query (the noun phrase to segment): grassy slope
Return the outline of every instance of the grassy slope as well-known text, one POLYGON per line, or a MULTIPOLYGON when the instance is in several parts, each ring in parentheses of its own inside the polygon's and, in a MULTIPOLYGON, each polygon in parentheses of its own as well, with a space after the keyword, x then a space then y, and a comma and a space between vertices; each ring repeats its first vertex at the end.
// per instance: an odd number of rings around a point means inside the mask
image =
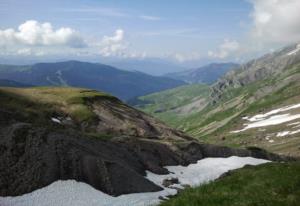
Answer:
POLYGON ((224 206, 233 205, 244 206, 252 206, 257 205, 261 206, 265 205, 280 206, 295 206, 299 205, 300 199, 300 162, 295 163, 270 163, 254 167, 252 166, 247 166, 241 169, 232 172, 228 175, 213 182, 196 188, 187 189, 177 196, 161 204, 163 206, 224 206))
MULTIPOLYGON (((75 88, 71 88, 65 87, 66 88, 46 87, 22 88, 10 88, 0 87, 0 99, 2 104, 14 110, 33 115, 42 116, 40 115, 49 116, 52 114, 58 115, 62 113, 69 115, 73 118, 78 121, 88 121, 93 118, 94 114, 85 102, 87 100, 90 98, 102 97, 109 98, 114 98, 106 94, 92 90, 75 88)), ((32 117, 28 117, 29 120, 32 117)))
POLYGON ((196 99, 202 98, 207 99, 210 91, 209 86, 202 84, 193 84, 191 85, 187 85, 178 87, 173 89, 167 90, 161 92, 155 93, 145 96, 138 99, 145 103, 137 106, 137 107, 145 112, 150 114, 158 118, 172 126, 177 127, 185 116, 184 114, 178 114, 175 110, 183 106, 188 104, 196 99))
MULTIPOLYGON (((144 111, 154 115, 174 127, 182 130, 192 136, 210 143, 219 144, 230 146, 260 146, 275 152, 288 154, 289 149, 299 153, 298 149, 300 142, 300 138, 295 137, 292 142, 288 143, 290 146, 273 147, 268 144, 262 144, 261 137, 257 137, 257 131, 251 130, 242 133, 234 134, 230 133, 230 131, 241 128, 243 123, 241 120, 243 116, 249 116, 272 110, 272 109, 300 102, 300 75, 300 64, 288 68, 279 75, 275 75, 263 80, 238 88, 233 88, 226 90, 222 97, 217 104, 206 106, 203 110, 185 115, 179 115, 174 112, 164 111, 157 114, 153 113, 153 108, 160 108, 164 101, 157 101, 152 105, 145 105, 144 111)), ((185 94, 188 87, 181 87, 181 93, 185 94)), ((169 96, 158 93, 153 96, 165 96, 166 100, 169 96)), ((148 95, 148 101, 151 101, 152 95, 148 95)), ((191 96, 186 102, 193 101, 191 96)), ((273 132, 271 127, 269 132, 273 132)), ((268 134, 267 131, 262 135, 268 134)), ((174 103, 174 100, 169 101, 174 103)))
POLYGON ((227 145, 228 146, 259 146, 271 151, 286 154, 299 155, 299 150, 297 149, 300 143, 300 138, 297 138, 297 134, 281 145, 286 145, 280 149, 276 144, 272 145, 262 141, 265 136, 276 131, 284 130, 284 125, 280 125, 272 127, 266 127, 264 133, 258 132, 256 128, 245 132, 233 134, 232 131, 243 127, 243 123, 241 120, 243 116, 251 116, 263 112, 271 111, 270 110, 288 105, 295 104, 300 102, 300 81, 289 81, 289 77, 293 75, 300 75, 300 66, 298 65, 280 76, 275 76, 277 77, 267 79, 245 87, 236 89, 236 94, 232 97, 243 97, 241 101, 236 105, 224 111, 220 111, 215 113, 206 119, 204 124, 193 127, 190 127, 188 132, 196 137, 211 143, 227 145), (262 88, 269 86, 276 85, 285 78, 287 80, 287 84, 281 87, 277 90, 265 96, 258 98, 254 101, 250 101, 250 98, 254 95, 262 88), (218 118, 221 120, 227 118, 229 118, 227 122, 223 125, 214 130, 209 133, 199 132, 208 125, 215 121, 218 125, 218 118), (290 140, 294 142, 288 146, 290 140), (223 137, 227 137, 224 141, 223 137))

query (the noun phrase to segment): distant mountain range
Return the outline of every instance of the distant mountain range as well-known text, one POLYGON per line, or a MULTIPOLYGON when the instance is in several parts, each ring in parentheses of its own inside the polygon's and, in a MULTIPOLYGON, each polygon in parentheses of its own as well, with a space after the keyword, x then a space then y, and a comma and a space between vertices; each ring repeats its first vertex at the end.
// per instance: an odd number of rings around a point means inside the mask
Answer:
POLYGON ((137 96, 140 96, 180 86, 186 84, 180 80, 176 80, 166 77, 158 77, 139 72, 129 71, 124 71, 111 66, 97 63, 91 63, 75 61, 64 61, 66 62, 50 63, 41 63, 30 65, 21 66, 13 65, 0 65, 0 79, 4 79, 18 82, 25 85, 46 86, 67 86, 80 87, 94 89, 106 92, 116 96, 123 100, 127 100, 137 96))
POLYGON ((184 81, 188 83, 204 83, 211 84, 218 80, 219 78, 229 71, 233 69, 238 68, 239 65, 234 63, 213 63, 196 69, 192 69, 180 72, 170 73, 169 73, 163 76, 169 77, 175 79, 184 81))
POLYGON ((187 69, 188 68, 165 60, 159 59, 125 59, 123 60, 107 62, 107 64, 114 66, 118 68, 130 71, 141 71, 148 74, 152 75, 159 76, 172 72, 176 72, 183 71, 187 69))
POLYGON ((4 79, 0 79, 0 87, 28 87, 33 85, 25 84, 11 80, 4 79))

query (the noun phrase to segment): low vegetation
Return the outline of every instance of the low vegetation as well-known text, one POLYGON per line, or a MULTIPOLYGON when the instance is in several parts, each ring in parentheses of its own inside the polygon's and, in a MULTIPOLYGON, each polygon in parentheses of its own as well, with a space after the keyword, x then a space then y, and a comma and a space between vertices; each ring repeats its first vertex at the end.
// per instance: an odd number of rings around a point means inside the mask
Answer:
POLYGON ((186 189, 176 197, 162 203, 161 206, 222 206, 234 205, 245 206, 255 206, 253 205, 261 206, 265 205, 280 206, 295 206, 299 205, 300 199, 300 165, 299 161, 294 163, 272 163, 256 166, 247 166, 241 169, 231 172, 227 175, 211 183, 194 188, 186 189))
POLYGON ((162 120, 168 124, 174 127, 178 126, 182 119, 186 117, 186 115, 190 114, 194 112, 191 105, 189 111, 178 112, 183 106, 187 105, 191 102, 196 100, 202 99, 204 105, 206 103, 210 92, 209 86, 204 84, 192 84, 190 85, 186 85, 182 86, 172 89, 156 93, 151 94, 146 96, 139 97, 137 102, 133 104, 138 108, 145 112, 154 116, 162 120))
MULTIPOLYGON (((63 88, 51 87, 36 87, 32 88, 0 88, 0 92, 2 104, 5 104, 5 106, 18 111, 27 111, 30 115, 30 113, 35 114, 38 116, 43 115, 43 116, 50 115, 57 115, 61 114, 68 115, 72 118, 78 121, 87 121, 92 120, 95 114, 91 110, 87 102, 93 98, 115 98, 104 93, 98 92, 94 90, 83 89, 77 88, 71 88, 67 87, 63 88)), ((34 117, 34 119, 38 117, 34 117)))

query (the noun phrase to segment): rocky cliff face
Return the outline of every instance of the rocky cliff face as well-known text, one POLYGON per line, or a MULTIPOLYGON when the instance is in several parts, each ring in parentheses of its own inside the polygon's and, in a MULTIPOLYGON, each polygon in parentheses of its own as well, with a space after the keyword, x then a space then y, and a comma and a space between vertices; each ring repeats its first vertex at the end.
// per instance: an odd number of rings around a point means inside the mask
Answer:
POLYGON ((229 72, 212 87, 212 95, 211 95, 215 102, 218 101, 226 89, 235 88, 250 84, 254 82, 268 78, 271 76, 280 75, 284 70, 289 68, 289 66, 296 64, 300 62, 300 44, 296 44, 288 47, 283 48, 283 49, 276 52, 267 54, 259 59, 255 59, 239 67, 239 69, 229 72))
MULTIPOLYGON (((51 98, 45 105, 46 96, 51 92, 59 98, 59 90, 47 89, 43 88, 42 94, 40 89, 30 90, 9 90, 1 88, 0 94, 0 196, 13 196, 27 193, 50 184, 57 180, 73 179, 87 183, 99 190, 112 195, 119 195, 128 193, 158 191, 162 189, 144 177, 146 170, 161 174, 169 173, 163 166, 170 165, 186 165, 205 157, 227 157, 232 155, 243 156, 250 156, 275 160, 283 160, 283 158, 258 149, 241 150, 204 144, 198 142, 178 131, 171 129, 147 115, 125 105, 115 98, 107 97, 89 97, 83 102, 95 115, 91 121, 70 120, 68 111, 64 108, 60 112, 61 106, 50 107, 49 101, 54 104, 51 98), (31 92, 38 96, 41 101, 31 101, 31 92), (56 118, 52 118, 53 114, 60 115, 56 118), (110 135, 104 137, 104 133, 110 135)), ((82 90, 70 90, 74 92, 82 92, 82 90)), ((66 105, 73 108, 74 106, 66 105)))

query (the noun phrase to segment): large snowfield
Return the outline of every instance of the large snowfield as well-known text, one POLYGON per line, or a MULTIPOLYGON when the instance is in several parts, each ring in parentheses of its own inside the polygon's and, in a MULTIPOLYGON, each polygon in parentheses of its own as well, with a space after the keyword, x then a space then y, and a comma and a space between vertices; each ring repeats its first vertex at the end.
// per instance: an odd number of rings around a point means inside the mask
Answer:
POLYGON ((113 197, 95 189, 87 184, 81 182, 77 182, 73 180, 61 181, 57 181, 48 186, 35 191, 31 193, 15 197, 0 197, 0 205, 3 206, 142 206, 155 205, 159 204, 161 198, 167 198, 167 196, 176 194, 177 191, 174 187, 180 188, 184 185, 196 186, 214 180, 227 171, 243 167, 247 164, 252 165, 256 165, 270 162, 266 160, 249 157, 239 157, 234 156, 227 158, 207 158, 200 160, 195 164, 191 164, 185 167, 183 166, 169 166, 165 167, 171 172, 167 175, 158 175, 147 171, 147 178, 151 181, 164 188, 164 190, 158 192, 138 193, 122 195, 117 197, 113 197), (174 177, 178 178, 179 184, 175 185, 171 188, 163 187, 162 184, 163 180, 174 177))

